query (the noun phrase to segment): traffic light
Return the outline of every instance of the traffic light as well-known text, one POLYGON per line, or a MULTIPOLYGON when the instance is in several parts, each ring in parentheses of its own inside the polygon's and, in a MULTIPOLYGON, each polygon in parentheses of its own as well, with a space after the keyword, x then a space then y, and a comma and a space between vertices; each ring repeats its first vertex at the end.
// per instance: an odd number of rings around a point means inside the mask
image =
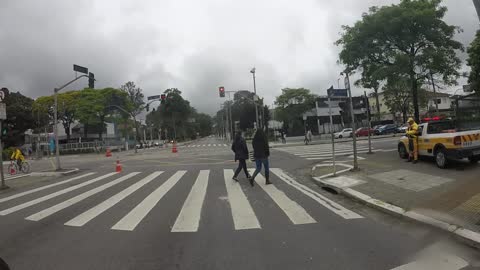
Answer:
POLYGON ((94 80, 95 82, 94 74, 90 72, 89 73, 89 80, 88 84, 90 89, 94 89, 94 80))
POLYGON ((164 104, 166 99, 166 95, 165 94, 161 94, 161 104, 164 104))
POLYGON ((221 97, 225 97, 225 89, 222 85, 220 88, 219 86, 219 96, 221 97))

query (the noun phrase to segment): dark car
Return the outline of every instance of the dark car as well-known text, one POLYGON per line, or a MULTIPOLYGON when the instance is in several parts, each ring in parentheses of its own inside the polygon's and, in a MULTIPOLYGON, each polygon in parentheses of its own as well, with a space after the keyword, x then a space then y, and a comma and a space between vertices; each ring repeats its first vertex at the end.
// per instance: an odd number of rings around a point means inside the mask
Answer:
POLYGON ((397 132, 397 126, 394 124, 387 124, 389 125, 384 125, 376 129, 375 130, 375 135, 379 135, 394 134, 397 132))
POLYGON ((369 131, 370 129, 370 135, 373 135, 374 133, 374 129, 366 127, 361 127, 363 128, 358 128, 355 133, 357 137, 364 136, 368 136, 369 131))

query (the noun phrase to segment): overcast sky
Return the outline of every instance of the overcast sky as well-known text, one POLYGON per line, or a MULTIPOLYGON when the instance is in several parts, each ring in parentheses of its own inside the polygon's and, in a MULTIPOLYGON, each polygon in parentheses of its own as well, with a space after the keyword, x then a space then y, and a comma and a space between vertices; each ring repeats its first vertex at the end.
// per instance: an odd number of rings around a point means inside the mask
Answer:
MULTIPOLYGON (((322 96, 330 85, 336 85, 342 68, 336 64, 339 50, 333 43, 338 39, 341 25, 352 25, 369 6, 396 3, 392 0, 241 0, 141 0, 88 0, 75 1, 61 0, 0 0, 0 86, 34 97, 51 94, 53 88, 73 78, 72 64, 87 66, 97 79, 96 87, 117 87, 129 80, 133 81, 144 90, 146 96, 158 94, 168 88, 175 87, 181 90, 192 105, 202 112, 214 113, 222 101, 218 96, 218 86, 223 85, 228 90, 253 90, 253 84, 250 70, 254 65, 257 70, 257 91, 270 105, 283 87, 305 87, 322 96)), ((449 10, 446 17, 447 22, 464 28, 464 32, 456 38, 468 46, 480 24, 471 0, 443 0, 449 10)), ((87 86, 87 79, 83 80, 70 89, 81 89, 87 86)), ((363 89, 354 89, 354 93, 360 94, 363 89)))

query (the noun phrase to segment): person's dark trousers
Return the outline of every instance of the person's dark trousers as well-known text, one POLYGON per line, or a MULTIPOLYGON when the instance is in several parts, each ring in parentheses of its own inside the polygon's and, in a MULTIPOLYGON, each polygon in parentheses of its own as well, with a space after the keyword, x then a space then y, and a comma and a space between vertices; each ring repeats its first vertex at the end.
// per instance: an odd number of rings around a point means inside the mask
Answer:
POLYGON ((262 164, 264 165, 265 169, 265 177, 268 182, 269 178, 269 162, 268 158, 264 158, 266 159, 257 159, 255 160, 256 164, 256 170, 252 176, 253 180, 259 172, 260 174, 260 172, 262 168, 262 164))
POLYGON ((249 174, 247 169, 246 160, 244 159, 239 159, 238 162, 239 160, 238 166, 235 172, 234 177, 235 179, 238 176, 242 169, 243 169, 247 178, 249 177, 249 174))

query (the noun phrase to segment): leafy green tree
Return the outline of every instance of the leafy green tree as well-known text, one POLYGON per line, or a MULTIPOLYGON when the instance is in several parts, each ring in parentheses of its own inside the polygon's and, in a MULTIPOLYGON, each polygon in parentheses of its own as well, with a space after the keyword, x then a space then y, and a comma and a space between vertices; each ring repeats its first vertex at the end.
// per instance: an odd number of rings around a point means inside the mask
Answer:
MULTIPOLYGON (((80 91, 67 91, 69 92, 58 93, 58 108, 57 115, 58 119, 62 124, 64 129, 67 136, 67 140, 69 140, 71 135, 70 130, 71 125, 77 120, 76 116, 77 106, 77 101, 80 96, 80 91)), ((51 96, 46 96, 40 97, 36 99, 33 105, 33 113, 38 116, 42 115, 42 124, 53 123, 54 113, 54 99, 53 95, 51 96), (48 116, 48 121, 49 122, 45 123, 45 116, 48 116)))
POLYGON ((287 126, 296 130, 303 130, 303 124, 302 115, 309 110, 315 107, 315 101, 316 95, 312 94, 309 89, 301 88, 296 89, 290 88, 282 89, 282 94, 276 98, 275 105, 276 103, 276 119, 280 120, 287 126))
POLYGON ((35 123, 32 112, 33 99, 30 98, 23 95, 19 92, 11 92, 3 101, 6 105, 7 119, 3 121, 2 129, 3 129, 6 130, 6 134, 3 134, 3 130, 1 136, 2 136, 2 140, 5 144, 5 148, 12 146, 19 146, 24 143, 24 135, 25 131, 31 128, 35 123))
POLYGON ((453 39, 455 33, 461 31, 458 27, 446 24, 443 20, 447 9, 440 5, 442 0, 402 0, 399 4, 380 7, 371 7, 368 13, 363 14, 361 21, 356 22, 354 26, 344 26, 342 37, 335 43, 343 47, 339 57, 341 62, 347 66, 347 71, 362 70, 363 76, 366 68, 368 74, 376 74, 375 78, 385 79, 389 76, 396 75, 401 76, 405 75, 409 77, 412 95, 415 118, 419 118, 418 90, 425 82, 430 74, 439 74, 445 84, 455 84, 459 75, 458 70, 462 61, 456 56, 456 51, 463 50, 462 44, 453 39))
POLYGON ((468 52, 468 56, 467 63, 471 68, 471 70, 468 81, 472 89, 473 89, 478 93, 480 93, 480 31, 477 31, 476 36, 472 43, 470 45, 467 51, 468 52))
POLYGON ((138 142, 140 137, 139 130, 139 126, 136 117, 143 111, 145 106, 144 95, 141 88, 137 87, 134 82, 130 81, 120 87, 121 90, 127 94, 127 99, 128 101, 124 109, 128 112, 129 116, 125 115, 125 121, 127 121, 128 117, 132 117, 134 121, 136 129, 135 135, 138 142))
MULTIPOLYGON (((403 122, 406 123, 408 115, 411 115, 413 111, 413 103, 412 94, 409 88, 410 83, 408 77, 392 77, 387 80, 387 84, 383 88, 384 100, 385 104, 389 109, 392 114, 401 113, 403 117, 403 122)), ((419 104, 420 107, 426 107, 428 102, 427 91, 422 88, 418 90, 419 104)))

